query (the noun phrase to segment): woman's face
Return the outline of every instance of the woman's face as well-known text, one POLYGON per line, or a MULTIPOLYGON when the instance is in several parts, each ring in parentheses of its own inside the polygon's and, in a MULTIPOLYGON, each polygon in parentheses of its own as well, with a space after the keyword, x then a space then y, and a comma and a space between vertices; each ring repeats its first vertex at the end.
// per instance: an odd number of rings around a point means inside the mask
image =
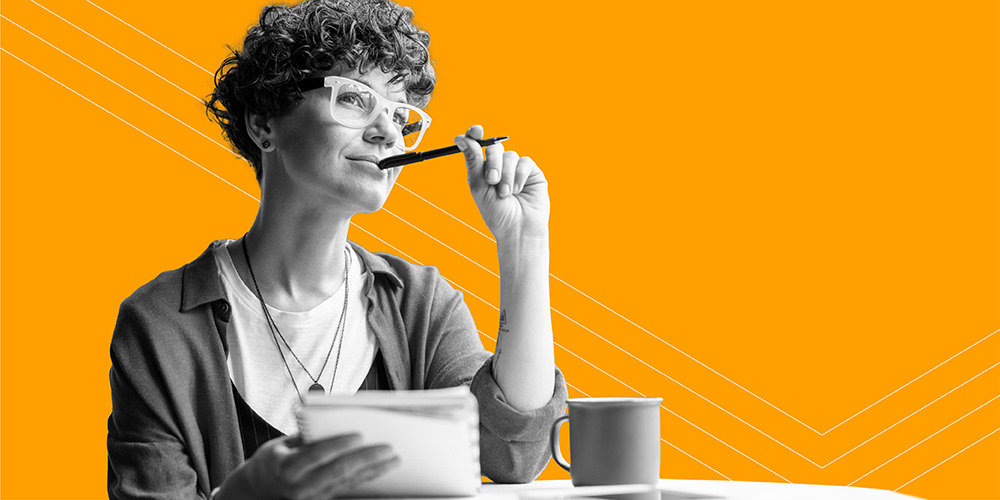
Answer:
MULTIPOLYGON (((385 201, 399 173, 399 167, 380 171, 376 162, 386 157, 403 153, 402 139, 390 116, 383 109, 374 122, 362 128, 351 128, 335 122, 330 112, 331 89, 324 88, 303 92, 304 99, 283 116, 269 119, 275 151, 265 154, 263 190, 268 191, 276 189, 299 200, 333 204, 349 213, 378 211, 385 201)), ((329 73, 362 82, 391 101, 406 102, 405 91, 401 83, 388 84, 392 76, 376 68, 363 74, 354 70, 329 73)))

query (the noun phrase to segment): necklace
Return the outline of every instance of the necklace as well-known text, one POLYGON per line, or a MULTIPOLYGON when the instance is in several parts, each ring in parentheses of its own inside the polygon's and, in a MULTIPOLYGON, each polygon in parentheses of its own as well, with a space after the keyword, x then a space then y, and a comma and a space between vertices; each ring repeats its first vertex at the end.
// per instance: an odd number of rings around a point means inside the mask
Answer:
POLYGON ((340 357, 343 338, 342 330, 346 322, 349 292, 349 271, 351 264, 350 252, 345 247, 344 254, 345 267, 344 272, 344 302, 341 315, 331 344, 318 376, 314 377, 305 365, 295 353, 287 342, 267 308, 253 271, 247 247, 247 232, 243 239, 243 253, 259 300, 270 332, 283 363, 301 402, 302 397, 283 352, 278 342, 279 337, 289 352, 302 369, 313 382, 309 388, 309 392, 326 393, 326 389, 319 382, 333 352, 334 345, 338 346, 338 353, 334 363, 332 383, 335 379, 340 357))

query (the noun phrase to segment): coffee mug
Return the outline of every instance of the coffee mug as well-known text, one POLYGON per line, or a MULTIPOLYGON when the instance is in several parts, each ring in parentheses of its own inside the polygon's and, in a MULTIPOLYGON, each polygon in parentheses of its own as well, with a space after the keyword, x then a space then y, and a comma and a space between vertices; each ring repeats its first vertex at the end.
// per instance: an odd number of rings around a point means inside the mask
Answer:
POLYGON ((551 430, 551 450, 556 463, 570 472, 573 486, 628 484, 656 484, 659 478, 660 462, 660 405, 662 398, 623 398, 574 398, 568 400, 569 414, 558 418, 553 424, 551 430), (559 429, 567 420, 570 425, 571 465, 562 457, 559 445, 559 429))

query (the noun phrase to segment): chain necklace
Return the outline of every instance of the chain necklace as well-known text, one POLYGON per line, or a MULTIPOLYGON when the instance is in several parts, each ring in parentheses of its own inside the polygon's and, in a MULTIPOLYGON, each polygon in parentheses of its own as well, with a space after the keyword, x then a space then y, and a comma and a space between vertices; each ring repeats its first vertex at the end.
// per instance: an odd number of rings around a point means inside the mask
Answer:
POLYGON ((253 271, 247 248, 247 232, 243 239, 243 253, 270 332, 283 363, 301 402, 302 396, 283 352, 278 342, 278 337, 302 369, 313 382, 309 388, 309 392, 326 393, 326 389, 319 382, 332 354, 335 344, 338 353, 334 363, 332 384, 336 376, 344 336, 342 331, 346 322, 349 292, 349 271, 351 264, 350 252, 345 247, 344 254, 345 269, 344 274, 344 302, 342 311, 334 337, 318 376, 314 377, 287 342, 267 308, 253 271))

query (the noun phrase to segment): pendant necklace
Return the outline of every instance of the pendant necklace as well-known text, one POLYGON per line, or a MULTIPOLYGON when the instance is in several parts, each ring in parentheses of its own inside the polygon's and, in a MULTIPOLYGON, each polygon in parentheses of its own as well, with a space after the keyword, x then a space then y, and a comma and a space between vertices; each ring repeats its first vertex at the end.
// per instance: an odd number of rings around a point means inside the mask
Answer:
POLYGON ((349 292, 349 271, 351 264, 350 252, 345 247, 344 254, 344 301, 341 315, 328 352, 318 375, 315 378, 292 349, 270 314, 258 285, 251 263, 247 247, 247 233, 243 238, 243 253, 260 303, 273 340, 294 387, 301 401, 302 397, 283 352, 278 342, 279 338, 289 352, 302 369, 313 382, 308 389, 309 392, 326 393, 326 389, 319 382, 332 354, 335 344, 338 348, 333 370, 333 379, 335 379, 343 341, 343 330, 346 320, 349 292))

